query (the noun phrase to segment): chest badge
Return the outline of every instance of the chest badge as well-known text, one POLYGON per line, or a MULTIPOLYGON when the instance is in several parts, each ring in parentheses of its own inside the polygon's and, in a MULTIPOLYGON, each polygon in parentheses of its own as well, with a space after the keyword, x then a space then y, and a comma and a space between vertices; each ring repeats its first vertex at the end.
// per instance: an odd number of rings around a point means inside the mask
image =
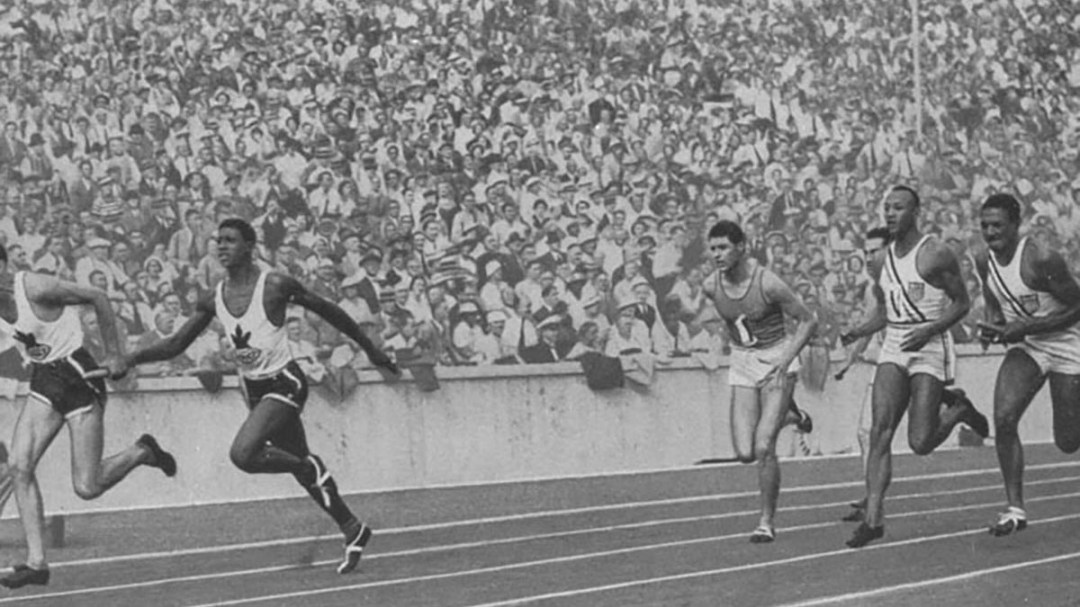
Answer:
POLYGON ((248 369, 253 367, 259 362, 261 355, 261 350, 250 346, 251 331, 245 332, 238 323, 234 332, 229 336, 236 351, 237 361, 242 368, 248 369))
POLYGON ((15 335, 15 339, 23 344, 28 355, 32 361, 40 361, 45 359, 51 351, 51 346, 44 344, 38 343, 35 334, 16 331, 15 335))
POLYGON ((925 284, 921 282, 909 282, 907 288, 908 295, 913 302, 918 302, 922 300, 925 294, 925 284))

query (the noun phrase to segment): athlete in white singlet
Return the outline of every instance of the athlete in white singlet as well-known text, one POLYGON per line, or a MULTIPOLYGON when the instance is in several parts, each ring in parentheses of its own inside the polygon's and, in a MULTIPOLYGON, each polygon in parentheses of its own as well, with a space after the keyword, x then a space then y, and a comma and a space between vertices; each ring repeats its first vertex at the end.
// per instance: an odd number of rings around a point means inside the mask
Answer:
POLYGON ((1073 454, 1080 446, 1080 288, 1060 255, 1029 238, 1020 238, 1021 211, 1019 202, 1010 194, 996 194, 987 198, 981 209, 980 226, 989 251, 975 260, 984 285, 986 322, 980 322, 983 343, 1004 343, 1008 350, 998 372, 994 395, 995 445, 1004 480, 1008 507, 990 528, 991 535, 1001 536, 1024 529, 1028 523, 1022 494, 1023 450, 1017 429, 1020 419, 1035 395, 1049 378, 1055 443, 1064 452, 1073 454))
POLYGON ((987 420, 966 400, 946 409, 943 415, 939 410, 945 384, 952 379, 955 357, 949 329, 967 314, 970 304, 956 255, 936 239, 925 236, 918 230, 917 217, 920 206, 917 192, 905 186, 895 186, 884 200, 884 214, 892 242, 884 252, 871 261, 877 310, 873 318, 844 336, 845 344, 885 329, 885 334, 874 378, 870 446, 866 469, 868 500, 865 520, 847 543, 850 547, 860 547, 884 535, 884 496, 891 479, 891 447, 894 434, 905 412, 909 410, 908 441, 913 452, 922 455, 930 453, 947 438, 956 424, 963 421, 984 437, 988 435, 987 420))
MULTIPOLYGON (((840 382, 849 370, 857 361, 864 360, 876 366, 878 354, 882 346, 883 332, 878 332, 871 335, 861 337, 852 345, 842 339, 843 346, 851 345, 846 360, 836 372, 835 379, 840 382), (874 346, 872 357, 863 357, 872 342, 874 346)), ((870 431, 872 418, 872 401, 873 381, 871 380, 866 387, 858 418, 857 440, 865 474, 869 450, 870 431)), ((871 259, 885 249, 889 242, 890 235, 886 228, 876 228, 869 231, 865 237, 863 251, 867 260, 871 259)), ((841 519, 848 522, 860 522, 864 520, 867 500, 865 494, 862 499, 850 504, 852 509, 841 519)), ((942 405, 947 407, 956 405, 958 400, 967 399, 965 392, 953 386, 947 386, 942 392, 942 405)))
POLYGON ((12 573, 0 580, 0 584, 9 588, 47 584, 50 577, 44 546, 44 509, 36 477, 37 464, 64 425, 69 427, 73 487, 78 496, 87 500, 97 498, 120 481, 136 466, 145 465, 161 468, 169 477, 175 475, 176 463, 172 456, 161 449, 151 435, 142 435, 133 446, 103 460, 103 413, 106 402, 106 386, 102 375, 90 377, 100 367, 83 345, 84 336, 78 310, 80 305, 91 305, 95 308, 108 358, 104 365, 107 372, 121 370, 119 341, 115 319, 110 302, 104 292, 39 274, 23 272, 12 274, 8 271, 6 251, 0 248, 0 332, 12 337, 21 355, 31 366, 30 392, 16 422, 11 455, 11 467, 14 489, 27 545, 27 561, 14 566, 12 573))
POLYGON ((307 381, 291 353, 285 325, 286 307, 291 304, 299 305, 319 315, 337 329, 357 342, 376 366, 398 375, 394 362, 373 344, 357 325, 340 307, 315 295, 291 276, 261 270, 252 259, 257 235, 250 225, 239 219, 225 219, 218 229, 218 254, 227 274, 217 286, 213 295, 200 300, 192 317, 173 335, 160 343, 128 356, 125 363, 133 365, 172 358, 184 351, 217 316, 234 348, 249 415, 234 440, 230 453, 233 464, 247 473, 291 473, 322 509, 334 519, 345 537, 345 555, 338 568, 339 573, 347 573, 356 568, 373 531, 355 517, 341 498, 334 480, 320 458, 310 452, 300 415, 308 394, 307 381))
POLYGON ((816 320, 794 292, 774 273, 758 265, 746 252, 745 235, 738 225, 729 221, 720 221, 709 230, 708 245, 717 266, 717 272, 706 280, 704 289, 727 326, 732 345, 728 378, 731 389, 731 424, 734 449, 739 460, 745 463, 758 462, 761 493, 761 514, 758 527, 751 533, 750 542, 765 543, 775 540, 774 519, 780 487, 780 474, 776 451, 777 436, 785 420, 790 396, 794 386, 798 355, 811 338, 816 327, 816 320), (793 335, 787 335, 785 318, 797 319, 798 327, 793 335))

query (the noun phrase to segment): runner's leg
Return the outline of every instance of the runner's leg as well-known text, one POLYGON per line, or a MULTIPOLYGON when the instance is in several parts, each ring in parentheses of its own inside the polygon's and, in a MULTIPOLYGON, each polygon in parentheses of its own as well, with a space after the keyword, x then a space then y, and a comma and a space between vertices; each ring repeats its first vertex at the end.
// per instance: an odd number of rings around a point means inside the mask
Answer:
POLYGON ((299 411, 296 406, 274 398, 263 398, 252 408, 237 434, 230 450, 230 458, 236 467, 250 474, 263 474, 290 473, 296 475, 311 475, 312 465, 307 459, 267 443, 271 438, 282 432, 284 428, 299 423, 299 411))
POLYGON ((1075 453, 1080 446, 1080 375, 1070 375, 1055 373, 1051 373, 1049 377, 1050 390, 1053 409, 1053 418, 1055 443, 1059 449, 1066 453, 1075 453))
POLYGON ((36 476, 37 464, 64 424, 64 417, 49 404, 32 395, 27 398, 16 423, 13 440, 11 465, 17 504, 27 543, 27 564, 35 568, 45 567, 46 562, 44 544, 44 521, 43 504, 36 476))
POLYGON ((1007 353, 999 369, 996 380, 994 399, 995 448, 1004 482, 1008 505, 1023 509, 1023 481, 1024 462, 1023 447, 1017 430, 1020 420, 1035 395, 1041 388, 1045 380, 1038 366, 1027 353, 1017 349, 1011 349, 1007 353))
POLYGON ((891 363, 878 365, 875 375, 872 393, 872 417, 869 449, 866 468, 867 474, 867 502, 866 523, 872 527, 882 526, 884 517, 883 504, 885 493, 891 481, 892 468, 891 463, 891 448, 895 432, 907 408, 910 395, 909 377, 903 368, 891 363))
POLYGON ((737 459, 743 463, 751 463, 755 461, 754 444, 755 432, 760 416, 759 390, 744 386, 732 386, 731 391, 731 427, 733 446, 737 459))
POLYGON ((132 470, 136 467, 150 462, 152 455, 146 448, 134 444, 106 459, 102 460, 104 436, 103 416, 104 408, 96 404, 83 412, 73 415, 67 419, 71 443, 71 461, 73 489, 81 499, 90 500, 98 497, 119 482, 132 470))
POLYGON ((795 383, 794 375, 789 374, 778 380, 770 382, 760 390, 761 411, 759 420, 754 431, 754 455, 759 467, 759 486, 761 494, 761 512, 760 525, 772 527, 779 496, 781 476, 776 450, 777 437, 782 426, 787 409, 785 398, 788 388, 795 383))

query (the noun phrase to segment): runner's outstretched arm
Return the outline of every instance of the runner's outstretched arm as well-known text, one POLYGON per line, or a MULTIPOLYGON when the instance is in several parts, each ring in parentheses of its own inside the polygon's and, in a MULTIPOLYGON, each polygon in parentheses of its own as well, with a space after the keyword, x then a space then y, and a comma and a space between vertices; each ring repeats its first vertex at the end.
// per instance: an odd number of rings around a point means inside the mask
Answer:
POLYGON ((282 285, 288 297, 288 301, 301 306, 315 313, 325 320, 335 328, 356 342, 364 351, 373 365, 386 369, 395 375, 400 374, 397 366, 387 354, 378 348, 351 317, 337 305, 313 293, 294 278, 282 276, 282 285))
MULTIPOLYGON (((212 295, 206 294, 196 305, 195 311, 191 318, 174 334, 158 343, 130 354, 123 359, 126 366, 132 366, 174 358, 183 352, 206 328, 214 318, 215 312, 212 295)), ((114 379, 122 377, 123 373, 118 375, 114 374, 114 379)))

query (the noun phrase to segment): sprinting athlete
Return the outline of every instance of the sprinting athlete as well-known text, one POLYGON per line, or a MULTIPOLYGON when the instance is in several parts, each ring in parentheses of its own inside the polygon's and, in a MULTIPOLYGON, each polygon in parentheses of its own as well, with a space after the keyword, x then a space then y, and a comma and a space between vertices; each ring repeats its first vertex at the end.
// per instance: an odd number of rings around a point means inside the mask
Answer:
POLYGON ((320 458, 309 451, 301 415, 308 393, 307 379, 292 358, 285 323, 286 307, 290 304, 299 305, 317 314, 360 345, 373 364, 395 375, 399 372, 392 360, 375 346, 356 324, 340 307, 317 296, 292 277, 279 273, 262 271, 252 258, 257 236, 251 225, 234 217, 220 223, 217 239, 219 258, 226 270, 226 276, 217 286, 215 293, 200 300, 191 318, 169 339, 127 356, 124 365, 135 365, 172 358, 183 352, 217 316, 236 350, 242 390, 250 412, 231 446, 230 458, 238 468, 248 473, 290 473, 337 523, 345 538, 345 555, 337 571, 346 573, 355 569, 372 534, 371 529, 356 518, 340 497, 336 484, 320 458))
POLYGON ((872 421, 866 470, 868 499, 865 518, 846 545, 854 549, 884 536, 884 496, 891 480, 891 446, 894 434, 905 412, 910 411, 908 423, 908 442, 914 453, 921 455, 929 454, 948 437, 956 423, 965 422, 981 436, 988 436, 988 421, 965 399, 939 413, 944 386, 954 378, 955 358, 954 346, 949 329, 967 314, 970 304, 956 255, 937 240, 921 233, 918 226, 920 202, 917 192, 906 186, 894 186, 884 200, 885 220, 892 242, 883 253, 872 259, 871 264, 877 308, 875 316, 843 337, 846 344, 885 329, 885 334, 876 369, 872 394, 872 421))
POLYGON ((1026 528, 1027 520, 1023 499, 1023 449, 1017 429, 1020 420, 1035 395, 1049 379, 1055 443, 1064 453, 1075 453, 1080 446, 1080 287, 1069 271, 1062 256, 1031 239, 1020 237, 1021 211, 1019 202, 1011 194, 994 194, 983 202, 980 217, 981 233, 990 251, 976 258, 976 268, 983 280, 986 319, 979 324, 984 342, 1005 344, 1008 350, 998 372, 994 395, 995 445, 1003 477, 1008 505, 989 530, 992 535, 1003 536, 1026 528))
POLYGON ((758 462, 761 497, 761 514, 758 526, 749 537, 752 543, 774 542, 776 535, 774 521, 781 481, 776 449, 777 436, 786 418, 798 367, 798 355, 814 333, 818 322, 793 290, 774 273, 761 266, 746 253, 745 233, 735 222, 719 221, 708 232, 708 244, 718 270, 705 281, 704 290, 725 322, 732 341, 729 374, 731 390, 731 424, 734 449, 739 460, 745 463, 758 462), (799 324, 793 335, 788 335, 785 320, 789 317, 796 319, 799 324))
POLYGON ((105 374, 121 368, 118 332, 112 307, 104 292, 41 274, 9 271, 6 251, 0 247, 0 333, 13 339, 22 356, 31 363, 30 393, 15 425, 10 464, 16 500, 27 544, 27 560, 14 566, 12 574, 0 579, 0 585, 10 588, 47 584, 50 578, 44 547, 44 508, 36 476, 36 466, 63 426, 67 425, 70 433, 72 478, 75 493, 82 499, 95 499, 122 480, 133 469, 141 465, 160 468, 168 477, 176 474, 176 462, 148 433, 139 438, 133 446, 103 460, 103 417, 106 400, 105 374), (87 304, 95 308, 108 359, 102 369, 83 346, 84 336, 78 308, 87 304))
MULTIPOLYGON (((869 440, 872 415, 872 396, 873 380, 867 386, 860 413, 857 434, 857 440, 865 474, 869 448, 869 440)), ((876 336, 879 340, 883 333, 879 332, 869 336, 864 336, 855 341, 845 361, 835 375, 837 381, 842 380, 847 372, 862 356, 871 342, 876 336)), ((863 252, 867 259, 871 259, 889 244, 889 232, 887 228, 879 227, 871 230, 866 234, 863 252)), ((865 496, 860 500, 850 503, 852 510, 841 519, 848 522, 860 522, 864 520, 867 498, 865 496)), ((957 405, 959 400, 968 398, 963 390, 952 386, 946 386, 942 394, 942 404, 947 407, 957 405)), ((850 345, 842 339, 843 346, 850 345)))

